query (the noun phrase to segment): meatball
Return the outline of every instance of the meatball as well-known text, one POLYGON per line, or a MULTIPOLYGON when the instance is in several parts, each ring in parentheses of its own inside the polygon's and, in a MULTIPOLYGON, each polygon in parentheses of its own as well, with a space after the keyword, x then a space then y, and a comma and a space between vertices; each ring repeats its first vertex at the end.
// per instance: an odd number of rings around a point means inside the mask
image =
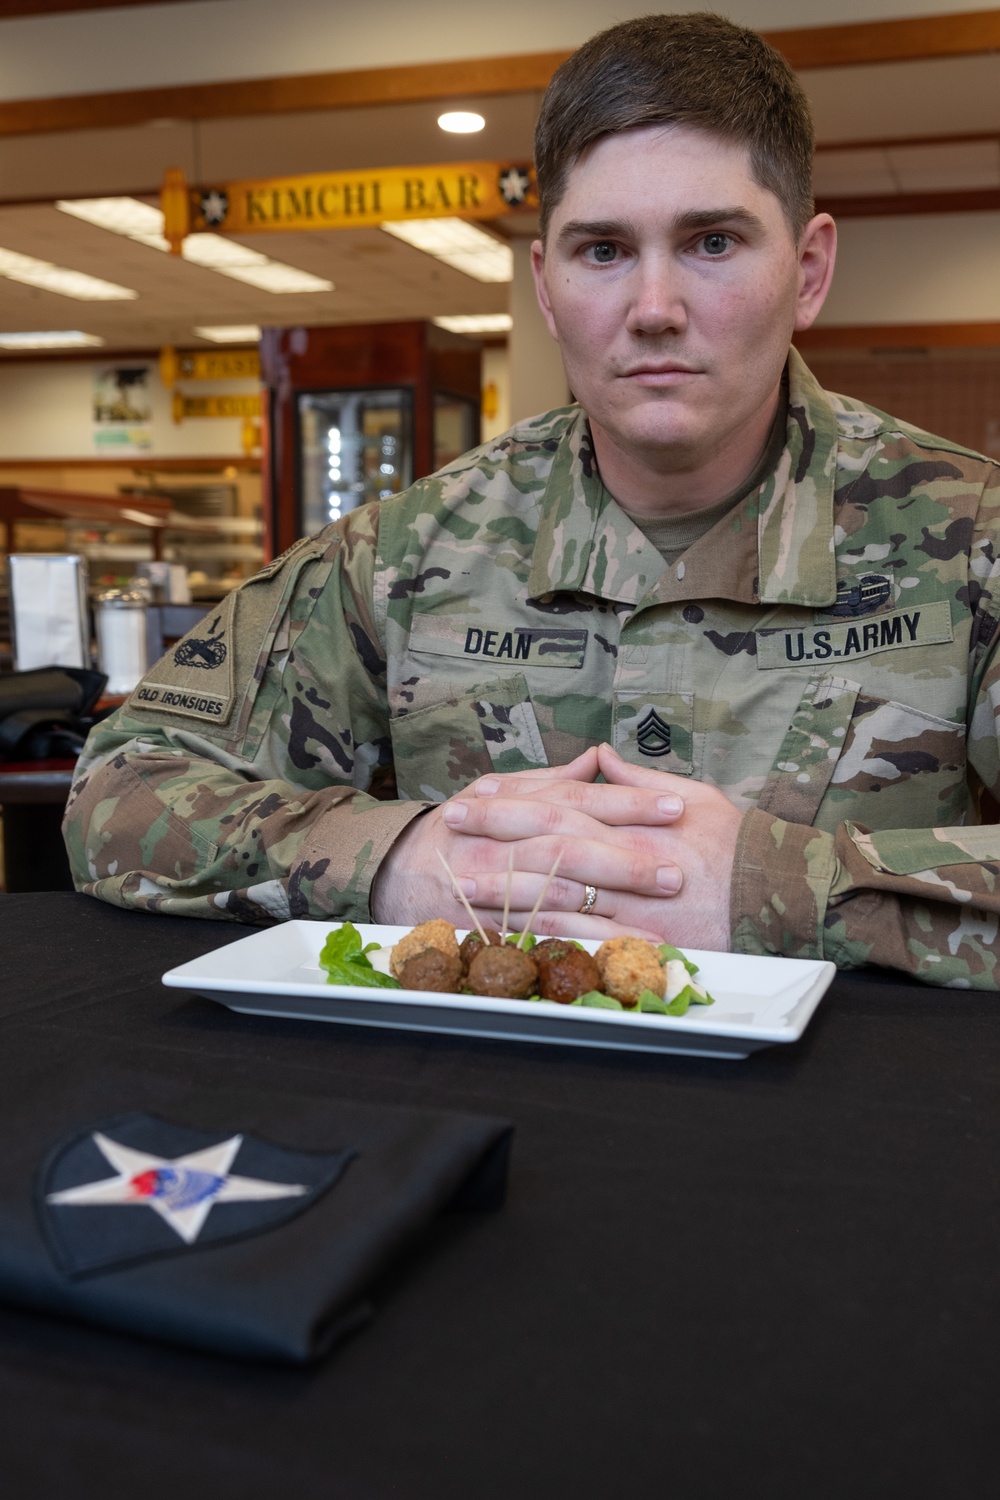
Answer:
POLYGON ((467 978, 469 988, 473 993, 485 996, 525 999, 537 993, 538 969, 532 955, 508 945, 484 948, 472 959, 467 978))
POLYGON ((568 940, 555 938, 542 941, 531 951, 539 970, 539 993, 542 998, 565 1004, 572 1003, 579 995, 601 988, 600 972, 594 958, 568 940))
POLYGON ((416 955, 430 949, 436 950, 459 961, 459 949, 454 926, 444 920, 438 919, 419 924, 392 947, 390 958, 390 968, 393 975, 402 981, 401 968, 416 955))
POLYGON ((462 980, 462 966, 457 954, 445 953, 436 948, 426 948, 406 959, 397 969, 397 976, 405 989, 455 993, 459 991, 462 980))
POLYGON ((627 1007, 635 1006, 641 993, 647 989, 662 998, 665 991, 665 973, 657 948, 646 940, 626 936, 605 940, 595 955, 601 978, 601 989, 627 1007))
MULTIPOLYGON (((460 945, 459 952, 463 967, 463 972, 467 972, 473 958, 484 949, 485 945, 478 932, 470 931, 460 945)), ((484 929, 490 946, 499 946, 501 942, 500 933, 490 929, 484 929)))

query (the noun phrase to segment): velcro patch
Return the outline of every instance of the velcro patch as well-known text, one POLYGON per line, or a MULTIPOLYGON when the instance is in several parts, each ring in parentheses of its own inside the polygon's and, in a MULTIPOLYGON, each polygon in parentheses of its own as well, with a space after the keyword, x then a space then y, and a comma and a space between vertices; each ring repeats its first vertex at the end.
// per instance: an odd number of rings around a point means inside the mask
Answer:
POLYGON ((924 646, 953 641, 950 607, 947 601, 937 601, 930 604, 897 610, 865 620, 832 622, 819 626, 795 627, 757 631, 757 666, 761 669, 781 668, 855 658, 913 646, 924 646))
POLYGON ((228 720, 234 703, 233 672, 234 652, 231 628, 235 594, 229 594, 216 609, 166 652, 132 692, 128 707, 139 710, 158 710, 219 724, 228 720))
POLYGON ((489 627, 482 621, 458 621, 448 616, 428 616, 415 618, 410 626, 409 647, 410 651, 479 660, 483 659, 525 665, 580 669, 584 664, 588 634, 587 629, 551 627, 489 627))

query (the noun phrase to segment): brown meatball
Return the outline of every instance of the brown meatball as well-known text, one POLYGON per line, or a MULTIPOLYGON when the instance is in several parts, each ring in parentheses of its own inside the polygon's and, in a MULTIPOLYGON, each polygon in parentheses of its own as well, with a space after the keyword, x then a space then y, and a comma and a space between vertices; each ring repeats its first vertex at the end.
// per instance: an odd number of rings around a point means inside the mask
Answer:
POLYGON ((583 993, 600 989, 601 981, 599 969, 593 957, 565 939, 548 939, 536 945, 532 952, 539 971, 539 992, 542 998, 565 1004, 570 1003, 583 993))
POLYGON ((634 1006, 642 992, 648 989, 661 998, 665 991, 665 972, 656 946, 646 940, 626 936, 605 940, 595 955, 601 978, 601 989, 627 1007, 634 1006))
POLYGON ((525 999, 537 992, 538 971, 532 955, 507 945, 483 948, 473 959, 468 972, 468 985, 473 993, 485 996, 525 999))
MULTIPOLYGON (((460 945, 459 953, 463 968, 463 973, 467 973, 473 958, 484 949, 485 945, 478 932, 472 931, 467 934, 460 945)), ((490 946, 499 946, 501 941, 500 934, 492 929, 485 929, 490 946)))
POLYGON ((462 969, 457 955, 444 953, 435 948, 426 948, 404 961, 396 974, 405 989, 455 993, 459 991, 462 980, 462 969))
POLYGON ((432 949, 458 959, 459 949, 454 926, 440 918, 417 925, 393 946, 390 955, 390 970, 396 978, 402 979, 401 970, 408 960, 425 950, 432 949))

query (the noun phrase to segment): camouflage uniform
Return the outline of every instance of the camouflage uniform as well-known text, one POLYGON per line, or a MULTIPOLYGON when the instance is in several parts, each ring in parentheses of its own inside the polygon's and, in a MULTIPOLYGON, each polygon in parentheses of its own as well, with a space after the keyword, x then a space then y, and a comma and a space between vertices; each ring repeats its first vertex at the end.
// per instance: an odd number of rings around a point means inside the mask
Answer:
POLYGON ((125 906, 251 921, 303 916, 367 917, 370 883, 386 850, 423 804, 444 799, 481 774, 564 763, 586 746, 609 739, 627 760, 719 785, 744 812, 732 893, 734 949, 894 966, 934 983, 996 987, 1000 901, 1000 827, 982 825, 982 789, 1000 794, 994 700, 999 676, 994 541, 1000 504, 1000 465, 821 389, 793 351, 786 446, 773 474, 670 567, 602 488, 584 415, 574 407, 531 420, 386 503, 356 511, 267 566, 154 667, 117 716, 96 730, 81 762, 66 824, 79 888, 125 906))

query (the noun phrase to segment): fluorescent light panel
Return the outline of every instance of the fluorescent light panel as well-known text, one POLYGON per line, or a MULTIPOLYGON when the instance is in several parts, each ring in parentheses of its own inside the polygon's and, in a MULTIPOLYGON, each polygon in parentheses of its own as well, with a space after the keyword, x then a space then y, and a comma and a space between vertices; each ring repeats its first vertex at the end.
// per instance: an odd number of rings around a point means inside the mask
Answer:
MULTIPOLYGON (((182 245, 182 255, 185 260, 263 290, 277 294, 330 291, 335 289, 331 281, 276 261, 231 239, 205 232, 187 235, 182 245)), ((58 200, 57 208, 87 222, 164 252, 169 250, 169 243, 163 236, 163 217, 160 209, 137 199, 124 197, 80 200, 58 200)))
POLYGON ((24 284, 82 301, 134 300, 139 295, 134 290, 16 252, 0 248, 0 276, 24 284))
POLYGON ((440 316, 433 319, 435 325, 456 333, 473 334, 483 334, 507 332, 512 329, 512 316, 506 313, 495 314, 457 315, 440 316))
POLYGON ((259 341, 261 336, 261 328, 257 325, 227 325, 225 326, 201 327, 194 328, 194 333, 200 337, 218 343, 255 343, 259 341))
POLYGON ((55 349, 90 347, 103 346, 104 338, 77 330, 56 331, 44 330, 45 331, 0 333, 0 348, 12 350, 55 349))
POLYGON ((511 248, 471 223, 457 218, 384 222, 380 227, 386 232, 435 257, 472 278, 485 282, 510 282, 513 278, 513 261, 511 248))

